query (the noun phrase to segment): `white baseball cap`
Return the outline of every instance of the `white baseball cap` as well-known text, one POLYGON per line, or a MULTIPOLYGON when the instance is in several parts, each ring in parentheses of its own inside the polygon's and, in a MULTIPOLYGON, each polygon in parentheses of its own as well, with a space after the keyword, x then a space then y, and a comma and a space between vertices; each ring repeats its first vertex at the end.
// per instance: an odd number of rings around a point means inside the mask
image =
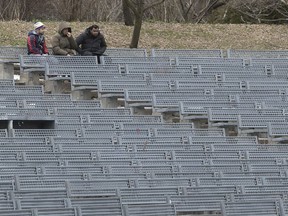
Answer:
POLYGON ((37 22, 35 23, 34 24, 34 28, 35 30, 41 28, 41 27, 45 27, 43 23, 41 22, 37 22))

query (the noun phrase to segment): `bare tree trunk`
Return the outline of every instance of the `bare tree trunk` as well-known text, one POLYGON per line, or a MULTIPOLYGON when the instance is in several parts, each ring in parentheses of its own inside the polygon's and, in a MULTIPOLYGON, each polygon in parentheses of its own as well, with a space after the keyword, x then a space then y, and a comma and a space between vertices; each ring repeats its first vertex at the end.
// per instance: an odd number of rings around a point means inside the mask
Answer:
MULTIPOLYGON (((130 45, 130 48, 136 48, 138 47, 138 43, 140 38, 140 34, 142 25, 142 22, 144 10, 144 0, 137 0, 136 5, 137 3, 136 7, 131 8, 131 9, 134 13, 135 21, 134 30, 133 28, 133 33, 130 45)), ((131 3, 130 1, 130 6, 132 6, 131 3)), ((129 4, 127 0, 128 5, 129 7, 129 4)))
POLYGON ((145 0, 138 0, 134 1, 130 0, 127 0, 127 4, 128 6, 134 14, 135 18, 135 23, 132 38, 130 45, 130 48, 137 48, 140 36, 140 31, 141 31, 143 15, 145 11, 155 6, 162 4, 165 0, 159 0, 154 2, 150 4, 145 6, 145 0))
POLYGON ((127 2, 127 0, 122 0, 123 13, 124 17, 124 22, 126 26, 134 26, 134 22, 133 17, 131 10, 128 5, 127 2))
POLYGON ((142 17, 138 16, 136 16, 135 19, 135 23, 133 31, 132 39, 130 44, 130 48, 136 48, 138 47, 138 43, 140 38, 140 34, 142 25, 142 17))

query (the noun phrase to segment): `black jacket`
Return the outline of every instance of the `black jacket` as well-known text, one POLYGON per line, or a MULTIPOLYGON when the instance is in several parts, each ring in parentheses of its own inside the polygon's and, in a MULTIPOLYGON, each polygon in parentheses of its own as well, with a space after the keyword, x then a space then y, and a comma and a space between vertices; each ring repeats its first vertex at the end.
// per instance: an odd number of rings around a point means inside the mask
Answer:
POLYGON ((95 37, 91 34, 89 29, 87 28, 84 33, 80 34, 76 39, 77 46, 82 48, 76 51, 80 51, 78 52, 83 53, 86 51, 92 52, 93 54, 98 55, 102 55, 105 51, 107 47, 107 45, 105 41, 104 36, 100 33, 95 37))

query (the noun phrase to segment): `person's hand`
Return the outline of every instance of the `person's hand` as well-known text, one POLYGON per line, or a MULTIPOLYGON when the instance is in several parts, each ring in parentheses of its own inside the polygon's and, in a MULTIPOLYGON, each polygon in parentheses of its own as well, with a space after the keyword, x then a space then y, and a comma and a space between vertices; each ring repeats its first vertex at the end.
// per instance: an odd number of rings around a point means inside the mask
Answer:
POLYGON ((70 38, 72 35, 69 31, 67 34, 67 38, 68 36, 70 38))
POLYGON ((70 56, 70 54, 67 54, 67 56, 70 56))

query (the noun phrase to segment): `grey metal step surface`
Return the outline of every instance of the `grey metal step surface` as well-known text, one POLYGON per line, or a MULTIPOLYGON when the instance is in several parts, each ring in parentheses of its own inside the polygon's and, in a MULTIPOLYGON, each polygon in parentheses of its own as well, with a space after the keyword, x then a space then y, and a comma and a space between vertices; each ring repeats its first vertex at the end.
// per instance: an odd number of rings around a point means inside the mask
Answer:
POLYGON ((71 100, 71 95, 67 94, 43 94, 39 95, 25 94, 24 95, 18 94, 12 95, 14 94, 0 94, 0 100, 26 100, 30 99, 35 100, 56 100, 60 101, 67 100, 71 100))
POLYGON ((104 122, 109 122, 118 123, 125 122, 146 123, 159 123, 163 122, 163 117, 161 116, 156 116, 136 115, 134 116, 129 113, 126 113, 120 110, 115 112, 110 110, 106 111, 99 111, 99 113, 98 114, 96 109, 89 114, 87 115, 75 114, 66 114, 56 116, 56 121, 60 123, 86 123, 98 123, 100 124, 104 122))
POLYGON ((264 98, 269 95, 271 98, 276 97, 281 98, 285 98, 286 94, 286 90, 276 89, 269 89, 261 90, 263 89, 244 90, 240 89, 216 88, 198 88, 186 90, 155 90, 151 89, 143 90, 129 89, 129 88, 124 90, 124 97, 126 102, 131 104, 132 105, 137 102, 140 103, 145 103, 145 101, 148 105, 150 101, 151 102, 153 98, 153 94, 158 95, 167 95, 178 94, 183 95, 188 94, 193 95, 193 97, 202 95, 203 97, 206 96, 206 97, 210 96, 227 95, 227 97, 231 96, 229 97, 240 95, 251 96, 251 98, 253 98, 263 96, 262 98, 264 98))
POLYGON ((65 216, 76 216, 77 214, 77 212, 75 208, 64 208, 66 207, 60 208, 55 208, 52 207, 48 208, 41 208, 37 209, 37 208, 34 210, 35 214, 39 216, 44 216, 48 215, 50 216, 54 215, 65 216))
POLYGON ((274 67, 277 66, 287 66, 287 59, 286 57, 282 58, 257 58, 251 57, 253 58, 248 59, 249 63, 251 66, 266 65, 274 65, 274 67))
MULTIPOLYGON (((126 148, 119 148, 105 149, 94 151, 84 150, 79 152, 75 151, 67 152, 62 152, 54 147, 53 152, 22 152, 24 153, 9 151, 1 153, 1 157, 7 156, 0 161, 4 162, 7 161, 11 162, 22 161, 33 161, 37 162, 42 160, 45 161, 51 161, 58 162, 59 159, 73 162, 73 160, 93 162, 100 161, 109 161, 114 160, 116 161, 143 160, 147 159, 149 161, 162 160, 167 162, 171 160, 179 161, 181 163, 186 160, 198 160, 199 163, 203 163, 204 158, 209 162, 210 159, 225 160, 238 160, 242 158, 244 160, 249 159, 254 160, 258 160, 262 163, 265 163, 261 160, 270 159, 270 164, 272 164, 281 161, 284 156, 285 158, 285 152, 283 153, 274 149, 272 152, 255 150, 245 151, 236 148, 224 149, 216 149, 212 151, 203 151, 203 149, 195 149, 191 148, 187 149, 177 149, 174 151, 170 149, 156 149, 152 151, 140 148, 136 151, 130 147, 126 148)), ((221 166, 225 166, 225 164, 221 166)))
POLYGON ((132 80, 139 81, 144 80, 144 76, 141 74, 134 74, 122 75, 118 73, 119 74, 110 74, 106 73, 102 74, 96 73, 92 72, 94 73, 72 73, 71 76, 71 83, 73 87, 72 89, 74 90, 79 89, 98 89, 98 83, 100 80, 103 81, 108 81, 117 80, 130 81, 128 80, 134 81, 132 80))
POLYGON ((33 212, 33 210, 4 210, 0 212, 0 215, 3 216, 31 216, 36 215, 33 212))
POLYGON ((282 116, 284 117, 285 110, 283 109, 278 109, 274 108, 276 109, 209 109, 208 112, 208 120, 212 122, 215 121, 237 121, 239 115, 251 116, 251 118, 252 120, 254 116, 263 116, 267 115, 272 116, 282 116))
POLYGON ((287 122, 287 116, 283 116, 276 115, 278 116, 273 115, 255 116, 251 117, 243 114, 238 116, 238 127, 242 129, 247 128, 266 128, 268 127, 268 123, 272 122, 274 123, 287 122))
POLYGON ((25 106, 23 107, 32 108, 58 108, 62 109, 63 108, 78 109, 82 108, 83 109, 91 108, 95 109, 99 109, 101 106, 101 102, 98 100, 44 100, 39 100, 31 98, 29 98, 20 102, 25 106))
MULTIPOLYGON (((13 61, 18 60, 19 63, 19 55, 27 55, 28 49, 27 51, 27 47, 13 46, 1 46, 0 49, 0 59, 6 59, 15 60, 13 61)), ((48 50, 51 54, 52 52, 51 48, 48 48, 48 50)))
POLYGON ((71 74, 74 73, 87 74, 85 73, 92 74, 105 73, 110 74, 119 75, 119 66, 115 65, 87 65, 83 64, 73 65, 60 65, 46 64, 45 71, 45 75, 47 79, 61 79, 62 76, 65 76, 67 80, 67 76, 71 78, 71 74))
POLYGON ((120 64, 122 65, 127 64, 136 65, 140 65, 144 66, 149 65, 158 65, 163 66, 161 65, 167 66, 172 65, 176 65, 175 59, 174 58, 166 57, 134 57, 116 56, 118 57, 110 56, 101 56, 101 63, 104 65, 116 65, 120 64))
POLYGON ((80 64, 81 65, 89 65, 89 66, 98 64, 97 61, 96 57, 90 56, 69 56, 67 59, 67 56, 58 56, 50 55, 46 56, 28 55, 21 55, 19 56, 20 62, 20 68, 24 69, 35 68, 41 69, 45 70, 46 64, 57 65, 70 65, 68 66, 74 65, 76 66, 80 64))
MULTIPOLYGON (((58 116, 69 116, 86 115, 90 115, 95 117, 97 116, 100 118, 104 116, 118 116, 116 115, 123 116, 130 116, 132 117, 131 109, 127 108, 120 109, 116 108, 110 108, 90 107, 86 107, 88 106, 81 108, 83 107, 74 108, 72 109, 68 107, 63 107, 62 109, 60 105, 55 111, 56 112, 58 116)), ((147 116, 147 120, 150 117, 152 116, 147 116)), ((98 104, 97 101, 96 104, 98 104)))
POLYGON ((228 66, 233 67, 242 67, 247 66, 247 62, 243 59, 231 58, 211 57, 186 57, 188 56, 184 57, 179 56, 181 57, 175 57, 174 61, 176 62, 176 65, 184 66, 185 65, 195 65, 219 67, 228 66))
POLYGON ((10 108, 0 108, 0 119, 3 120, 53 120, 55 119, 54 115, 55 115, 53 111, 48 108, 36 108, 32 109, 22 108, 12 108, 8 107, 10 108))
POLYGON ((229 106, 232 108, 243 107, 243 108, 247 107, 252 108, 254 103, 255 109, 260 103, 260 107, 264 105, 266 101, 271 104, 273 100, 277 104, 279 101, 281 105, 287 98, 277 94, 271 97, 267 97, 267 95, 248 94, 250 93, 245 94, 227 95, 223 94, 215 95, 205 95, 181 94, 173 93, 163 95, 156 93, 152 95, 152 105, 155 109, 159 109, 159 111, 162 107, 165 111, 165 108, 173 110, 178 111, 180 106, 184 115, 186 109, 190 109, 191 113, 193 108, 196 115, 197 109, 198 109, 199 114, 207 114, 207 108, 221 108, 221 103, 223 103, 223 108, 229 108, 229 106), (188 107, 185 107, 183 103, 192 104, 188 107))
POLYGON ((116 56, 123 57, 148 57, 146 49, 137 48, 107 48, 105 52, 105 56, 106 55, 113 57, 118 57, 116 56))
POLYGON ((25 55, 23 54, 27 54, 27 47, 21 47, 5 46, 1 46, 0 49, 0 56, 1 60, 3 58, 17 59, 20 54, 25 55))
MULTIPOLYGON (((98 92, 102 94, 107 93, 120 93, 124 94, 124 90, 127 89, 135 90, 139 89, 146 90, 168 91, 173 90, 185 90, 187 91, 199 88, 199 89, 208 88, 228 88, 232 89, 239 90, 243 88, 249 88, 246 83, 244 87, 241 83, 241 81, 218 82, 212 81, 187 81, 179 80, 181 81, 169 80, 171 81, 166 80, 150 81, 149 80, 143 81, 139 80, 135 81, 128 80, 124 81, 118 80, 119 81, 114 80, 108 81, 103 80, 98 82, 98 92)), ((253 83, 252 84, 251 89, 254 88, 253 83)), ((265 83, 259 85, 259 86, 267 84, 265 83)), ((283 87, 285 82, 282 82, 283 87)), ((278 83, 273 83, 276 84, 278 83)))
POLYGON ((231 74, 224 72, 221 73, 203 74, 195 76, 196 75, 190 74, 149 74, 151 80, 186 80, 201 81, 205 80, 210 81, 241 81, 245 80, 250 81, 256 81, 260 80, 265 81, 279 81, 287 79, 287 73, 285 74, 280 74, 268 76, 265 74, 252 74, 248 72, 248 73, 244 74, 240 74, 236 72, 231 74))
POLYGON ((256 50, 247 50, 233 49, 229 49, 228 52, 228 58, 287 58, 288 56, 288 51, 286 50, 262 50, 264 51, 256 50))
POLYGON ((77 128, 81 127, 86 128, 113 129, 117 129, 121 130, 125 129, 125 130, 129 129, 137 131, 139 129, 151 129, 156 128, 154 129, 159 129, 163 128, 163 129, 167 128, 172 129, 193 129, 195 125, 189 123, 185 124, 181 124, 171 123, 173 124, 166 123, 168 124, 162 123, 127 123, 123 122, 117 123, 113 122, 109 123, 101 123, 103 124, 95 123, 89 123, 83 122, 79 123, 80 124, 75 123, 72 125, 68 123, 56 123, 56 127, 60 129, 63 128, 77 128))
POLYGON ((40 95, 44 93, 43 87, 42 86, 24 85, 26 86, 16 85, 14 80, 0 80, 0 86, 1 94, 5 95, 6 94, 15 94, 22 95, 24 94, 29 95, 31 94, 40 95))
POLYGON ((124 215, 127 216, 131 215, 148 216, 152 214, 158 215, 161 216, 175 216, 175 209, 174 205, 170 204, 127 204, 129 205, 124 205, 124 215), (142 210, 145 209, 144 211, 142 210))
POLYGON ((117 215, 121 216, 140 215, 174 215, 188 213, 205 213, 231 215, 285 215, 288 209, 287 202, 287 182, 288 174, 286 116, 288 102, 287 97, 287 60, 273 52, 269 58, 253 56, 240 58, 223 58, 223 51, 199 50, 175 50, 166 57, 147 57, 146 49, 132 50, 110 49, 108 56, 103 56, 104 64, 97 65, 96 58, 65 58, 55 56, 43 57, 21 56, 28 61, 21 68, 46 69, 46 78, 56 79, 77 78, 79 82, 73 87, 96 89, 100 99, 113 96, 124 98, 125 108, 102 108, 100 100, 75 101, 70 95, 58 94, 52 95, 44 94, 42 87, 18 86, 11 80, 0 80, 0 110, 3 114, 0 144, 0 215, 29 215, 33 216, 42 215, 76 216, 89 215, 117 215), (32 119, 36 116, 49 117, 47 120, 55 121, 55 129, 25 129, 5 128, 8 121, 32 119), (179 121, 183 120, 190 123, 166 123, 162 115, 136 115, 130 107, 148 106, 154 111, 174 111, 179 113, 179 121), (199 119, 210 120, 205 129, 196 127, 199 119), (225 132, 231 127, 238 130, 240 136, 229 136, 225 132), (262 140, 255 136, 247 136, 258 132, 268 144, 261 144, 262 140), (225 130, 219 123, 232 123, 225 130))
POLYGON ((288 123, 286 122, 272 122, 272 121, 268 123, 268 132, 269 136, 274 137, 283 137, 281 136, 286 137, 288 134, 288 123))
POLYGON ((157 49, 153 48, 151 51, 151 56, 155 57, 174 56, 194 57, 223 57, 223 55, 222 50, 218 49, 211 50, 207 49, 157 49))
MULTIPOLYGON (((244 136, 238 137, 216 136, 209 136, 205 137, 201 136, 182 136, 178 135, 178 136, 169 137, 163 136, 150 137, 146 138, 140 137, 118 137, 96 138, 98 139, 90 138, 72 138, 50 137, 49 139, 43 138, 34 138, 41 141, 35 143, 35 145, 55 145, 72 146, 99 145, 101 144, 109 146, 115 146, 115 148, 123 146, 136 145, 179 145, 183 145, 189 148, 189 147, 193 148, 193 145, 219 145, 219 146, 223 145, 223 148, 228 142, 230 148, 234 148, 234 145, 250 145, 252 149, 258 142, 257 137, 250 136, 246 137, 244 136)), ((35 139, 28 138, 22 139, 27 141, 35 139)), ((14 145, 6 142, 2 145, 14 145)), ((21 145, 20 141, 15 143, 15 145, 21 145)), ((8 137, 4 139, 9 139, 8 137)), ((17 138, 20 140, 22 138, 17 138)))
POLYGON ((185 65, 181 66, 177 65, 161 65, 161 66, 152 64, 143 66, 144 65, 136 65, 138 64, 133 65, 129 64, 124 64, 126 65, 120 66, 122 73, 135 74, 149 74, 151 73, 156 74, 160 73, 158 74, 188 74, 193 73, 193 66, 189 65, 185 65))
POLYGON ((222 202, 222 209, 223 215, 228 216, 229 215, 233 216, 246 214, 251 215, 277 215, 286 216, 285 211, 283 207, 283 202, 280 200, 261 200, 261 202, 257 201, 253 201, 231 202, 222 202))

